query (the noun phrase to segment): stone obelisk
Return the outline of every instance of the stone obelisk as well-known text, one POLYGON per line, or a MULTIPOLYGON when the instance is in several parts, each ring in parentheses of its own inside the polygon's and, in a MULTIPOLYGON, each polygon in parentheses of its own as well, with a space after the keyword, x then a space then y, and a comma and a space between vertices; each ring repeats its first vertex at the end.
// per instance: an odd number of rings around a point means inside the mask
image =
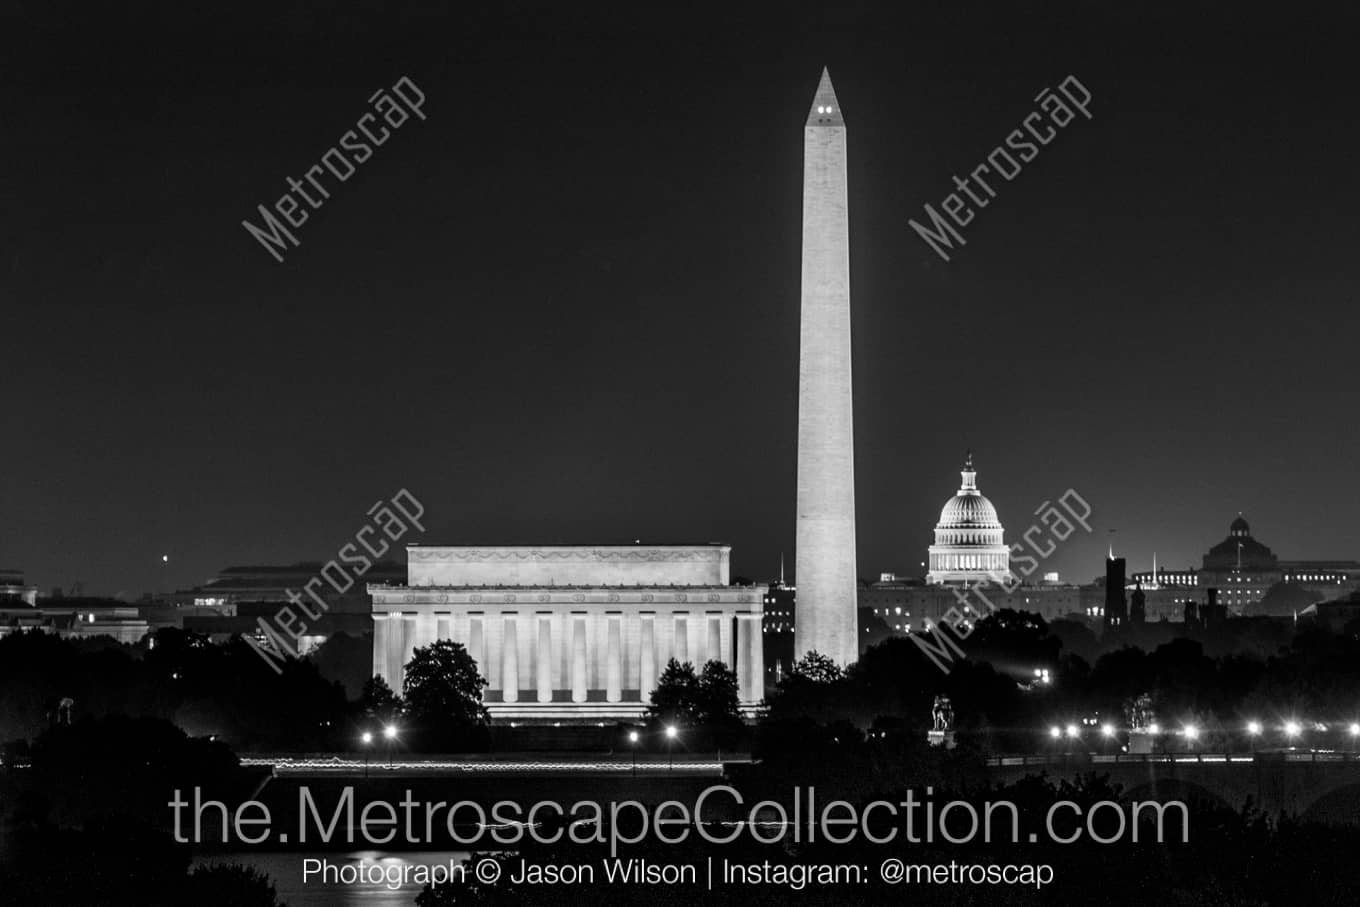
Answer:
POLYGON ((858 660, 856 537, 855 531, 846 126, 828 72, 824 69, 804 131, 803 237, 798 435, 796 557, 796 651, 799 656, 814 650, 843 666, 858 660))

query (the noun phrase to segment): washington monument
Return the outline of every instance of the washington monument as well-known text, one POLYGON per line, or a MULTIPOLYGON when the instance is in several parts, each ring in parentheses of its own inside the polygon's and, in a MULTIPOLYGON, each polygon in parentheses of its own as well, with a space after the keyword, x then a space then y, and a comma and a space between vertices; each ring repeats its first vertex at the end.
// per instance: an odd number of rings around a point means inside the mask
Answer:
POLYGON ((847 188, 847 151, 845 122, 828 73, 824 69, 804 131, 804 158, 800 360, 798 435, 796 565, 797 592, 795 649, 798 656, 814 650, 843 666, 858 660, 856 538, 855 525, 847 188))

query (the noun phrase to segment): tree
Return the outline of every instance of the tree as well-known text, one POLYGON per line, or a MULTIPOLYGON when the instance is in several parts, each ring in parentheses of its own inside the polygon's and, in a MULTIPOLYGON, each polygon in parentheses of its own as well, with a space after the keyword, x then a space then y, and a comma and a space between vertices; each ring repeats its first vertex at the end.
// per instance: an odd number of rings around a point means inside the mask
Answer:
POLYGON ((360 697, 369 677, 369 669, 372 665, 373 640, 371 634, 350 635, 342 631, 329 635, 324 642, 312 650, 306 657, 315 664, 324 679, 341 683, 348 698, 360 697))
POLYGON ((187 880, 187 897, 198 907, 278 907, 279 903, 275 887, 269 876, 252 867, 238 863, 204 865, 196 867, 187 880))
POLYGON ((697 704, 701 722, 714 725, 730 725, 740 721, 738 683, 736 674, 720 661, 709 661, 704 666, 697 683, 697 704))
POLYGON ((489 714, 483 703, 483 691, 489 682, 479 673, 477 664, 462 644, 446 640, 439 640, 428 646, 415 649, 412 658, 405 666, 404 697, 409 715, 423 735, 423 744, 436 749, 480 747, 485 743, 489 714))
POLYGON ((359 707, 365 716, 384 723, 390 722, 400 714, 404 706, 403 702, 391 689, 382 676, 374 675, 365 683, 359 701, 359 707))
POLYGON ((710 725, 715 726, 729 725, 740 721, 737 675, 721 661, 712 660, 707 662, 698 674, 691 662, 680 663, 673 657, 668 663, 650 696, 649 714, 653 719, 690 726, 710 725))
POLYGON ((806 653, 797 663, 791 672, 793 676, 800 677, 816 683, 832 683, 843 678, 843 671, 831 658, 813 650, 806 653))
POLYGON ((681 663, 671 657, 659 678, 657 686, 650 694, 649 716, 659 720, 687 725, 698 725, 701 721, 699 682, 693 664, 689 662, 681 663))

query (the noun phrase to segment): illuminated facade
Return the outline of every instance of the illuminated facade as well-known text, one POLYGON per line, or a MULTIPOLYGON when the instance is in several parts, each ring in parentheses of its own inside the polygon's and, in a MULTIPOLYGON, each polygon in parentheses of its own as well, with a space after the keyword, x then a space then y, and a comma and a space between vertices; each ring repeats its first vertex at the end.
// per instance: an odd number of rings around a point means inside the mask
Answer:
POLYGON ((973 589, 961 598, 962 588, 945 584, 923 585, 920 580, 909 580, 893 577, 862 587, 859 592, 859 605, 870 614, 883 620, 893 634, 920 632, 930 625, 948 621, 951 608, 971 619, 979 619, 996 610, 1009 609, 1034 613, 1047 620, 1099 617, 1103 612, 1103 585, 1079 586, 1059 583, 1027 584, 1007 587, 1000 584, 989 584, 973 589))
POLYGON ((30 606, 36 605, 37 597, 37 587, 25 583, 23 573, 17 570, 7 569, 0 569, 0 604, 4 604, 6 599, 17 599, 30 606))
POLYGON ((373 672, 398 691, 413 650, 445 638, 465 645, 489 683, 484 696, 492 717, 511 720, 632 719, 640 716, 669 658, 699 666, 709 660, 720 660, 737 673, 739 698, 743 708, 752 709, 764 696, 763 607, 767 586, 729 586, 730 547, 726 546, 632 546, 456 547, 409 546, 407 586, 369 585, 373 603, 373 672))
POLYGON ((1131 579, 1142 584, 1145 590, 1171 592, 1179 601, 1197 601, 1203 594, 1202 590, 1217 589, 1218 602, 1231 614, 1284 616, 1297 611, 1299 602, 1334 599, 1360 588, 1360 562, 1352 560, 1283 560, 1253 536, 1248 523, 1240 513, 1230 524, 1228 536, 1205 553, 1199 570, 1171 570, 1157 567, 1154 554, 1153 570, 1134 574, 1131 579))
POLYGON ((797 660, 795 647, 796 607, 796 587, 784 583, 781 570, 781 580, 770 584, 764 598, 763 619, 764 657, 767 683, 774 683, 791 670, 797 660))
POLYGON ((1006 582, 1010 576, 1009 551, 1003 540, 1004 531, 994 507, 978 490, 972 455, 969 451, 961 473, 962 482, 957 494, 945 504, 934 532, 935 542, 929 549, 929 570, 925 580, 932 585, 955 584, 973 585, 1006 582))
POLYGON ((20 596, 0 596, 0 637, 16 632, 36 630, 66 638, 89 638, 108 637, 125 644, 138 644, 150 629, 148 622, 141 616, 137 607, 117 600, 79 597, 43 599, 35 606, 20 596))
MULTIPOLYGON (((369 614, 371 602, 364 585, 356 583, 342 594, 331 583, 316 581, 325 566, 323 562, 301 562, 289 565, 229 566, 203 584, 165 597, 168 601, 181 608, 215 608, 225 615, 235 615, 241 606, 253 603, 287 604, 290 592, 300 592, 306 588, 308 597, 320 598, 327 606, 323 616, 337 614, 369 614)), ((392 560, 375 561, 364 575, 372 583, 400 583, 406 576, 405 566, 392 560)))

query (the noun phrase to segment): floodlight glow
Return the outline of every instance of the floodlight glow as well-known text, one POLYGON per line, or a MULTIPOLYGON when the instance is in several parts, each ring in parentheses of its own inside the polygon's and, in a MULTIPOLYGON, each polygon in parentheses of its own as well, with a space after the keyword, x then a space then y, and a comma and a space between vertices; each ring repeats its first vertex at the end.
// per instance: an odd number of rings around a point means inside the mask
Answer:
POLYGON ((367 744, 371 743, 373 739, 372 733, 365 731, 361 736, 362 743, 367 744))
POLYGON ((639 740, 639 733, 636 731, 629 731, 628 738, 631 743, 637 743, 639 740))
POLYGON ((1056 726, 1050 727, 1049 733, 1052 738, 1056 739, 1060 737, 1062 732, 1060 728, 1056 726))
POLYGON ((384 737, 388 740, 393 740, 397 737, 398 731, 397 726, 390 724, 384 727, 383 732, 384 737))
POLYGON ((1077 738, 1079 731, 1076 725, 1069 724, 1066 728, 1066 735, 1070 738, 1077 738))
POLYGON ((1301 725, 1295 721, 1290 721, 1285 724, 1284 729, 1287 736, 1292 737, 1297 737, 1301 732, 1301 725))
POLYGON ((677 736, 678 732, 677 728, 673 725, 668 725, 665 729, 666 738, 673 739, 677 736))
POLYGON ((1184 736, 1189 740, 1197 739, 1199 732, 1198 728, 1193 725, 1188 725, 1183 730, 1184 736))
POLYGON ((1161 730, 1159 725, 1153 722, 1148 728, 1149 733, 1156 735, 1160 734, 1161 730))
POLYGON ((1115 736, 1115 728, 1109 723, 1102 725, 1101 732, 1104 737, 1111 738, 1115 736))
POLYGON ((1263 729, 1260 722, 1254 720, 1247 723, 1247 733, 1254 736, 1260 735, 1263 729))

